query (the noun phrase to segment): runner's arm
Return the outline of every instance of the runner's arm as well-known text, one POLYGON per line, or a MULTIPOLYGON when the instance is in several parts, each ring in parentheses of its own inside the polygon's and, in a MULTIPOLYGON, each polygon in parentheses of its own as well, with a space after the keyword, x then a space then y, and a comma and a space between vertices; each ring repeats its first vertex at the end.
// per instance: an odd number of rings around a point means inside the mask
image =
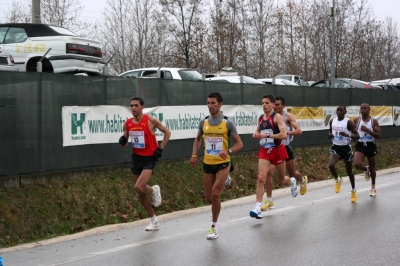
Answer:
POLYGON ((276 134, 272 134, 268 137, 275 139, 283 139, 287 138, 286 128, 282 117, 280 114, 276 114, 274 118, 274 124, 278 126, 280 133, 276 134))
POLYGON ((378 138, 382 138, 381 137, 380 127, 378 121, 375 119, 373 119, 373 131, 369 131, 368 133, 375 138, 380 139, 378 138))
POLYGON ((329 128, 328 139, 332 139, 333 138, 332 129, 332 118, 329 122, 329 128))
POLYGON ((243 143, 239 135, 240 134, 234 134, 236 135, 231 135, 231 136, 235 143, 230 149, 231 150, 230 154, 232 154, 236 153, 242 149, 243 147, 243 143))
POLYGON ((302 131, 294 115, 289 113, 286 114, 286 115, 288 119, 289 124, 290 124, 293 129, 294 130, 288 131, 287 130, 287 135, 294 135, 292 136, 302 135, 302 131))
MULTIPOLYGON (((167 144, 170 138, 171 134, 170 130, 160 122, 161 121, 156 118, 151 116, 149 116, 149 120, 154 127, 155 128, 159 129, 162 133, 164 133, 163 139, 161 143, 160 144, 160 145, 163 149, 167 144)), ((155 133, 154 129, 153 132, 155 133)))
POLYGON ((360 137, 358 131, 356 130, 354 122, 352 120, 348 120, 347 127, 348 130, 351 131, 352 134, 350 135, 346 133, 342 132, 340 132, 340 135, 343 136, 348 137, 352 139, 358 140, 360 137))

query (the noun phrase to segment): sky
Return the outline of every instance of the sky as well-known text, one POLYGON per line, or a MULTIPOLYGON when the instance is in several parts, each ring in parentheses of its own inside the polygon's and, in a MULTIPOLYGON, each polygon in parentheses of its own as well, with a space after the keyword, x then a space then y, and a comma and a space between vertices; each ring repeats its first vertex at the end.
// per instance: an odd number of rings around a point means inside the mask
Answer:
MULTIPOLYGON (((388 16, 392 17, 397 23, 397 25, 400 34, 400 17, 399 13, 400 7, 400 0, 369 0, 369 2, 377 19, 380 20, 384 20, 388 16)), ((102 21, 102 13, 106 6, 107 0, 80 0, 80 2, 84 7, 81 14, 81 19, 90 22, 102 21)), ((0 0, 0 21, 4 22, 5 18, 4 10, 8 10, 11 6, 12 0, 0 0)), ((31 2, 31 0, 17 0, 27 4, 31 2)), ((276 0, 279 1, 286 1, 284 0, 276 0)), ((356 1, 362 1, 358 0, 356 1)))

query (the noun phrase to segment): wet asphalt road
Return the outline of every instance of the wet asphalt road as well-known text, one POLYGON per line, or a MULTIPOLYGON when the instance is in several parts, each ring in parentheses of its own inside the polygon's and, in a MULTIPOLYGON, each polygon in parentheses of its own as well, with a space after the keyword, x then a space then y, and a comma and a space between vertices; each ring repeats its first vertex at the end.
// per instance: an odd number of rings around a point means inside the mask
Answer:
POLYGON ((224 202, 218 224, 219 239, 213 240, 206 239, 211 220, 210 207, 206 207, 160 216, 161 226, 159 231, 149 232, 144 231, 149 220, 132 223, 117 231, 110 231, 103 229, 103 233, 71 240, 57 239, 50 244, 46 242, 7 249, 0 249, 6 266, 47 265, 66 265, 70 266, 93 265, 218 265, 342 265, 399 265, 400 219, 400 167, 379 172, 377 179, 377 197, 369 197, 369 185, 362 176, 356 176, 356 184, 358 199, 356 203, 350 203, 350 185, 347 176, 339 194, 334 193, 334 180, 309 184, 309 189, 306 195, 295 198, 291 197, 289 188, 273 191, 274 197, 275 209, 264 212, 264 218, 259 220, 249 217, 249 211, 253 208, 255 196, 224 202))

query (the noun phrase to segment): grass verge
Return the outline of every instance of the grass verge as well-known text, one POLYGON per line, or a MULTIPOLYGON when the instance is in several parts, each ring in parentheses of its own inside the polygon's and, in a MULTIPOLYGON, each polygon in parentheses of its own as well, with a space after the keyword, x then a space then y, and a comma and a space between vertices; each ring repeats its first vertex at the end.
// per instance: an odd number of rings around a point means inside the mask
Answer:
MULTIPOLYGON (((74 233, 105 225, 130 222, 149 217, 140 204, 134 190, 133 178, 128 165, 125 170, 110 171, 95 175, 89 175, 83 178, 38 185, 31 185, 22 187, 0 188, 0 248, 9 247, 17 245, 74 233)), ((150 185, 159 184, 162 190, 163 204, 155 210, 158 215, 207 205, 204 197, 202 168, 201 164, 194 168, 186 160, 162 162, 158 165, 150 181, 150 185)), ((255 193, 257 170, 257 152, 237 154, 233 157, 235 171, 231 173, 233 180, 231 187, 225 190, 221 197, 223 201, 250 195, 255 193)), ((297 169, 309 178, 309 182, 313 182, 332 178, 327 165, 329 158, 329 145, 324 146, 302 147, 295 148, 297 169)), ((378 145, 379 153, 377 157, 377 168, 382 169, 399 166, 400 152, 398 138, 388 140, 379 140, 378 145)), ((343 163, 339 162, 337 166, 339 175, 346 175, 343 163)), ((279 188, 279 184, 274 176, 274 188, 279 188)), ((379 176, 376 183, 379 187, 379 176)), ((361 173, 355 169, 354 173, 361 173)))

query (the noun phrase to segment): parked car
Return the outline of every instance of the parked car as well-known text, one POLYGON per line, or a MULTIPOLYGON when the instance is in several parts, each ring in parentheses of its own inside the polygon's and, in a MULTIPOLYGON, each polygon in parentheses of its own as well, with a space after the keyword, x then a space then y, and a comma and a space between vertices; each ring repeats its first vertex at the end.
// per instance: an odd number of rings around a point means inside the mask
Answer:
POLYGON ((272 84, 273 78, 259 78, 261 79, 256 79, 264 83, 265 84, 272 84))
POLYGON ((355 79, 345 78, 336 78, 334 79, 322 80, 318 81, 311 85, 311 87, 321 87, 347 89, 353 88, 372 89, 382 89, 379 86, 371 84, 367 82, 355 79))
POLYGON ((125 72, 118 75, 119 76, 127 78, 158 78, 167 79, 186 80, 197 81, 202 80, 202 75, 198 71, 194 69, 182 68, 153 67, 149 68, 146 68, 130 70, 125 72))
POLYGON ((206 81, 218 82, 237 83, 241 83, 241 77, 243 77, 243 83, 254 84, 264 84, 263 82, 258 80, 251 77, 245 76, 221 76, 217 77, 207 78, 206 81))
POLYGON ((383 83, 392 84, 396 84, 400 83, 400 78, 390 78, 392 79, 387 79, 381 80, 371 81, 372 85, 374 83, 383 83))
POLYGON ((104 64, 100 42, 92 39, 80 37, 65 28, 43 24, 25 23, 9 23, 5 24, 0 24, 0 50, 11 54, 15 61, 15 64, 21 72, 37 72, 37 62, 45 55, 42 61, 42 72, 48 72, 61 73, 72 72, 76 73, 83 72, 90 74, 101 74, 104 64))
POLYGON ((400 89, 400 78, 393 78, 391 79, 379 80, 375 81, 371 81, 371 84, 380 86, 382 89, 387 90, 399 91, 400 89))
POLYGON ((14 71, 18 72, 19 70, 14 64, 14 60, 12 56, 8 53, 0 51, 0 71, 14 71))
POLYGON ((295 86, 300 86, 300 85, 292 81, 284 79, 274 79, 274 84, 277 85, 295 86))
POLYGON ((287 74, 281 74, 283 75, 278 75, 273 78, 276 79, 285 79, 293 82, 301 86, 307 86, 309 85, 306 80, 302 77, 297 75, 287 74))
POLYGON ((388 90, 399 91, 400 89, 399 85, 400 83, 396 84, 397 83, 390 83, 390 84, 383 82, 382 83, 378 82, 373 82, 375 83, 371 83, 371 85, 375 85, 379 86, 382 90, 388 90))
POLYGON ((261 81, 265 84, 283 85, 294 86, 298 86, 300 85, 296 83, 286 79, 268 78, 267 78, 256 79, 258 80, 261 81))

